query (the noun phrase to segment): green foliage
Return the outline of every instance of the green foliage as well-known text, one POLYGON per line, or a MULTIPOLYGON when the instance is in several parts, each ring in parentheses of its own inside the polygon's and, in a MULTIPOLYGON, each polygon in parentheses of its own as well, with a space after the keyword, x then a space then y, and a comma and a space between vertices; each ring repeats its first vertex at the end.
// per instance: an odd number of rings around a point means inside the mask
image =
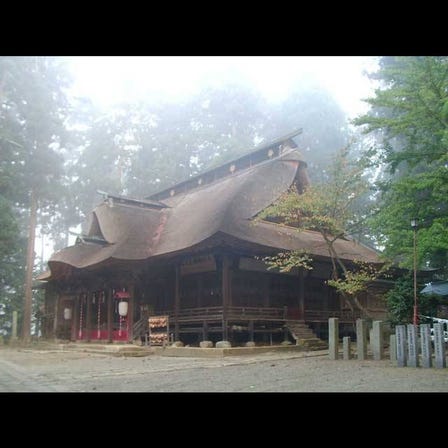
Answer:
POLYGON ((312 270, 312 260, 310 256, 303 251, 290 251, 288 252, 281 252, 273 256, 262 257, 261 260, 265 262, 268 266, 268 270, 278 269, 282 273, 286 273, 290 271, 295 268, 301 268, 307 270, 312 270))
MULTIPOLYGON (((329 170, 327 181, 310 186, 301 194, 294 188, 280 197, 278 201, 265 209, 257 216, 256 221, 263 219, 274 219, 288 225, 296 226, 298 231, 309 230, 318 232, 322 235, 328 250, 328 254, 332 261, 332 279, 328 281, 329 285, 334 287, 346 298, 354 297, 365 288, 368 283, 376 278, 380 272, 378 268, 360 263, 350 266, 340 258, 335 244, 337 240, 345 238, 349 233, 353 233, 370 214, 372 210, 361 208, 359 199, 369 190, 369 185, 364 176, 365 170, 371 165, 367 157, 360 159, 351 159, 348 146, 339 152, 329 170)), ((301 267, 302 260, 296 252, 279 253, 278 260, 268 260, 274 265, 286 266, 290 269, 296 264, 301 267)), ((311 260, 308 257, 305 263, 309 264, 311 260)))
POLYGON ((301 195, 294 188, 286 193, 274 204, 264 210, 259 214, 258 218, 263 219, 271 216, 280 218, 286 225, 293 225, 303 230, 312 230, 320 232, 331 248, 335 240, 353 232, 365 218, 369 211, 358 209, 359 200, 370 188, 368 181, 364 176, 364 172, 369 165, 368 154, 362 159, 351 160, 349 156, 349 146, 339 152, 333 159, 333 163, 329 169, 327 181, 309 186, 301 195))
MULTIPOLYGON (((0 251, 2 288, 0 292, 0 307, 4 328, 10 322, 12 311, 20 309, 23 301, 24 255, 28 233, 30 198, 34 195, 38 200, 39 213, 38 220, 40 225, 48 224, 58 216, 54 214, 61 195, 61 181, 63 174, 63 160, 62 153, 66 136, 64 120, 66 116, 67 104, 64 91, 68 80, 59 58, 33 57, 0 57, 0 188, 1 210, 0 227, 3 227, 0 251)), ((31 285, 27 284, 26 291, 30 291, 31 285)))
MULTIPOLYGON (((386 294, 386 300, 390 323, 394 326, 411 323, 413 320, 414 296, 413 279, 410 275, 399 278, 396 282, 393 289, 389 290, 386 294)), ((437 316, 437 306, 439 302, 435 296, 427 295, 417 295, 418 315, 437 316)), ((418 284, 417 287, 417 291, 421 290, 424 285, 418 284)))
POLYGON ((12 311, 19 311, 22 305, 21 298, 21 294, 23 290, 23 270, 25 255, 25 249, 26 241, 20 235, 17 219, 9 202, 2 196, 0 196, 0 334, 7 335, 10 333, 10 328, 12 316, 12 311))
POLYGON ((448 141, 448 119, 446 115, 448 96, 447 88, 448 84, 448 57, 389 57, 382 58, 379 72, 373 76, 383 82, 383 88, 376 90, 375 97, 367 100, 372 107, 371 112, 355 120, 356 125, 366 125, 365 133, 382 130, 384 142, 391 145, 383 147, 387 162, 393 170, 403 161, 414 167, 421 162, 432 163, 446 154, 446 145, 448 141), (393 139, 398 137, 400 141, 399 147, 394 147, 393 139))
POLYGON ((385 265, 381 268, 361 262, 357 262, 350 270, 346 270, 343 275, 343 278, 331 279, 327 281, 328 285, 333 287, 344 296, 355 296, 366 289, 367 285, 378 277, 381 273, 385 271, 385 265))
POLYGON ((355 120, 355 124, 363 126, 365 132, 377 136, 376 152, 383 171, 378 184, 378 212, 371 224, 379 245, 384 247, 384 253, 404 267, 411 267, 413 263, 413 236, 409 221, 414 218, 418 220, 417 246, 418 266, 443 268, 448 274, 448 207, 446 199, 448 191, 448 115, 448 57, 388 57, 381 60, 380 70, 373 76, 382 81, 382 86, 368 102, 372 107, 369 113, 355 120))

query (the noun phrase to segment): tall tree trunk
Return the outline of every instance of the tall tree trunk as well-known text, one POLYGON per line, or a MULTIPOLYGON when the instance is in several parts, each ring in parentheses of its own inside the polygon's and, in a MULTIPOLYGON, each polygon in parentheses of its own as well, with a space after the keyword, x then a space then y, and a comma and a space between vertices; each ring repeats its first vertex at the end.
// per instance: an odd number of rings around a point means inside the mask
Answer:
POLYGON ((34 262, 35 228, 36 230, 37 214, 37 199, 34 187, 31 192, 31 196, 29 230, 27 250, 26 270, 25 279, 25 291, 24 304, 22 328, 22 338, 25 343, 29 342, 31 338, 31 325, 32 303, 32 282, 34 262))

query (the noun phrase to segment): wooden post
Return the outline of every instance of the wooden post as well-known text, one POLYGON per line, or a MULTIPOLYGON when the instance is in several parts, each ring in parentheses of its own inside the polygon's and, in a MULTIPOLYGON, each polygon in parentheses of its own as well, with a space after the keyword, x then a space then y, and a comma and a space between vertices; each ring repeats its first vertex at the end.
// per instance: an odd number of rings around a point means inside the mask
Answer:
POLYGON ((304 270, 303 268, 299 268, 299 295, 298 299, 299 299, 298 303, 299 307, 299 319, 304 320, 305 318, 305 305, 304 284, 304 270))
POLYGON ((79 305, 80 299, 78 294, 74 299, 73 302, 72 322, 71 323, 71 339, 72 341, 76 341, 79 329, 78 327, 79 325, 79 305))
POLYGON ((231 256, 227 256, 226 258, 227 262, 227 307, 232 307, 233 303, 233 299, 232 284, 234 275, 233 274, 233 261, 231 256))
POLYGON ((204 321, 203 324, 203 341, 209 340, 208 339, 208 326, 207 321, 204 321))
POLYGON ((175 326, 175 341, 179 341, 179 323, 178 318, 179 320, 180 300, 180 279, 181 275, 180 270, 180 265, 176 263, 175 270, 175 277, 174 304, 175 326))
POLYGON ((59 305, 60 295, 58 294, 56 294, 55 300, 54 311, 53 330, 53 335, 55 339, 57 336, 58 316, 59 309, 59 305))
POLYGON ((91 338, 91 328, 92 312, 92 308, 93 292, 88 292, 87 294, 86 319, 86 327, 85 325, 87 336, 87 342, 90 342, 91 338))
POLYGON ((249 326, 249 336, 250 342, 254 342, 254 322, 255 321, 251 320, 249 322, 248 328, 249 326))
POLYGON ((133 280, 129 285, 128 290, 130 297, 129 296, 128 311, 127 319, 128 333, 128 342, 132 342, 133 340, 133 332, 134 318, 135 296, 135 283, 133 280))
POLYGON ((113 289, 109 288, 105 291, 107 303, 107 325, 108 337, 108 341, 110 344, 113 340, 113 311, 114 299, 113 295, 112 290, 113 289))
POLYGON ((230 264, 230 260, 228 255, 224 255, 222 259, 222 291, 223 313, 223 340, 226 341, 228 340, 228 309, 231 304, 231 281, 230 264))

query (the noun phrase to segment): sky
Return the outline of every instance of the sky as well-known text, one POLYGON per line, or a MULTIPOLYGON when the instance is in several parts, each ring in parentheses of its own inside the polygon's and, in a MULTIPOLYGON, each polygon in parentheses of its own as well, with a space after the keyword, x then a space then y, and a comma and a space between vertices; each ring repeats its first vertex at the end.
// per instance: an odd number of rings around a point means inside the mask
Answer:
POLYGON ((198 92, 205 83, 217 84, 233 76, 243 79, 263 94, 270 101, 280 101, 285 99, 292 84, 297 79, 317 81, 331 92, 350 118, 367 111, 367 105, 361 100, 372 95, 376 84, 364 74, 376 70, 378 57, 348 56, 234 56, 131 56, 120 56, 86 57, 67 57, 74 80, 72 94, 90 97, 95 104, 103 108, 122 101, 135 101, 156 92, 171 100, 198 92))

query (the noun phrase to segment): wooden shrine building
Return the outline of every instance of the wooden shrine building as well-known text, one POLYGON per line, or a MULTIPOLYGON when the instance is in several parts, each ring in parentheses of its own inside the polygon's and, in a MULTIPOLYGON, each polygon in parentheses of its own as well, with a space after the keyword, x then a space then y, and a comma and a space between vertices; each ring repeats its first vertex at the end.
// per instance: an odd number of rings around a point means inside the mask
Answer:
MULTIPOLYGON (((240 158, 198 175, 142 200, 109 195, 90 214, 86 232, 71 246, 54 253, 48 262, 49 270, 38 278, 46 284, 45 316, 43 337, 90 341, 132 341, 148 333, 148 318, 163 316, 162 326, 169 339, 194 345, 203 340, 217 341, 224 340, 236 345, 250 341, 269 343, 317 336, 324 337, 329 317, 339 317, 341 323, 351 329, 362 311, 350 308, 325 281, 330 278, 331 264, 326 246, 319 233, 310 231, 299 232, 294 228, 267 221, 253 222, 254 217, 273 202, 294 183, 300 192, 309 184, 307 166, 294 141, 297 132, 260 147, 240 158), (291 249, 306 249, 313 259, 313 270, 283 274, 269 270, 260 257, 291 249)), ((379 263, 377 252, 347 238, 336 242, 337 249, 342 259, 379 263)), ((384 317, 384 307, 377 293, 384 288, 380 281, 359 298, 370 314, 380 318, 384 317)))

